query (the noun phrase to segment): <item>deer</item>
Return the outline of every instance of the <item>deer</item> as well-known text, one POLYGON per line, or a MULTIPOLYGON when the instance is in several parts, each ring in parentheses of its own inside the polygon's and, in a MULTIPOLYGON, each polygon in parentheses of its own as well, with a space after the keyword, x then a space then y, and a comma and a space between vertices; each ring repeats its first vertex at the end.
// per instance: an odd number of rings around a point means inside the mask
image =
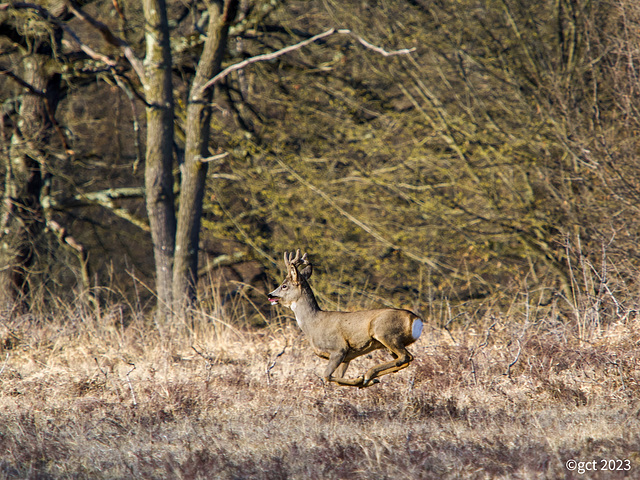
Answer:
POLYGON ((284 262, 287 274, 283 282, 274 290, 266 295, 272 305, 280 304, 291 309, 294 313, 297 324, 309 340, 316 355, 329 361, 322 377, 327 382, 334 382, 340 385, 364 388, 379 383, 380 376, 399 371, 409 366, 413 357, 406 347, 419 339, 423 328, 423 320, 417 315, 409 310, 390 308, 347 312, 321 310, 309 283, 313 268, 305 252, 303 256, 298 248, 295 254, 284 252, 284 262), (394 359, 372 367, 365 374, 355 378, 346 378, 345 375, 350 362, 354 359, 379 349, 386 349, 394 359))

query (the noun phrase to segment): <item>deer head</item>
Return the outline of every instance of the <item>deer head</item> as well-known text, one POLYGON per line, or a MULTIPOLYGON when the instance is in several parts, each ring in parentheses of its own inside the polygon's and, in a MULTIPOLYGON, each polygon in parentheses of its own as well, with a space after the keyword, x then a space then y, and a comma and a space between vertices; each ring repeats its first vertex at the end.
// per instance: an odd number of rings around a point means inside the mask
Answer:
POLYGON ((301 298, 304 291, 309 288, 307 282, 312 273, 312 266, 307 257, 306 252, 301 258, 301 251, 297 249, 296 254, 284 252, 284 261, 287 272, 287 276, 279 287, 267 295, 269 300, 274 305, 280 303, 285 306, 289 307, 301 298), (299 266, 304 266, 301 272, 297 271, 299 266))

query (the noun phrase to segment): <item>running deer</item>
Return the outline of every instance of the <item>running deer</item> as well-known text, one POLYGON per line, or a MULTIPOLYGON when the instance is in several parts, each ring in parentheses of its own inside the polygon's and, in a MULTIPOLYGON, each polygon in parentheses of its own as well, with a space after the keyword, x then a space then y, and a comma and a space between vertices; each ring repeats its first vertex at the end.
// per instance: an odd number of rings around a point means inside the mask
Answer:
POLYGON ((267 296, 272 305, 281 304, 292 309, 299 326, 309 339, 316 354, 321 357, 330 360, 323 375, 325 380, 348 386, 367 387, 379 382, 378 377, 406 368, 414 358, 405 347, 415 342, 422 332, 423 321, 411 311, 391 308, 350 312, 324 311, 320 309, 308 281, 312 273, 312 267, 306 253, 301 257, 299 248, 295 254, 284 252, 284 259, 287 275, 282 284, 267 296), (378 349, 388 349, 394 360, 370 368, 365 375, 352 379, 344 377, 351 360, 378 349), (301 271, 297 271, 299 266, 303 267, 301 271))

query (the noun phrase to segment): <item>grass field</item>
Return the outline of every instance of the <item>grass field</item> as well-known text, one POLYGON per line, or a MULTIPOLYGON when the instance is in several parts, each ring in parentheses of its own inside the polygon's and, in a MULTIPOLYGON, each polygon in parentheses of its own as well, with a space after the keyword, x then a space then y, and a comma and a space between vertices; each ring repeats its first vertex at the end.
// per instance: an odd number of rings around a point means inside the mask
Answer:
MULTIPOLYGON (((502 478, 640 478, 639 321, 631 314, 607 323, 589 324, 548 314, 473 314, 443 330, 440 320, 429 320, 420 341, 410 348, 416 359, 408 369, 382 378, 381 384, 365 389, 325 385, 319 376, 325 362, 315 357, 293 321, 275 318, 266 328, 232 327, 201 313, 193 320, 160 327, 140 314, 125 326, 121 308, 96 313, 70 307, 51 318, 14 317, 1 320, 0 332, 0 478, 138 478, 215 479, 502 478)), ((353 362, 349 373, 354 376, 383 355, 379 352, 353 362)))

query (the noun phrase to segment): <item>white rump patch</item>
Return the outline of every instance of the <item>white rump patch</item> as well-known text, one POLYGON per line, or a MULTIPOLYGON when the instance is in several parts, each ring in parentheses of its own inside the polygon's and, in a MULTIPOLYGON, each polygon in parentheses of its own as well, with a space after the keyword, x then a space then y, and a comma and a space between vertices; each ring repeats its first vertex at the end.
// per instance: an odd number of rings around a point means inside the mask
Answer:
POLYGON ((412 336, 414 340, 417 340, 420 336, 422 332, 423 326, 423 322, 420 318, 416 318, 413 322, 412 327, 412 336))

